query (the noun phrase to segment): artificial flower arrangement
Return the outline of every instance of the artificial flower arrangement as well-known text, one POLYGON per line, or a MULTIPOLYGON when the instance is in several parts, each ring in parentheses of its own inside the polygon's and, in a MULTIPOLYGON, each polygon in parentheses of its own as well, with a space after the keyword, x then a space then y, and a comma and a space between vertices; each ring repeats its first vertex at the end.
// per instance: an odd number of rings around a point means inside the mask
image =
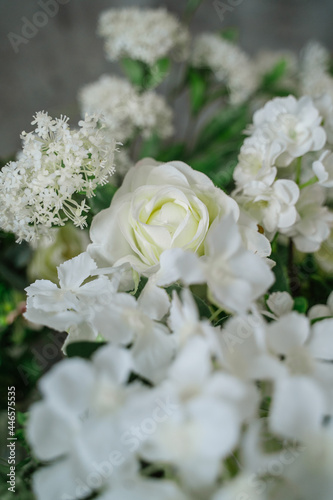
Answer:
POLYGON ((95 499, 102 500, 283 500, 332 499, 333 434, 331 423, 333 404, 333 276, 332 196, 333 178, 333 80, 329 53, 317 43, 308 44, 299 58, 290 53, 262 53, 252 60, 232 41, 233 31, 191 37, 188 28, 164 9, 111 8, 100 16, 98 32, 104 39, 107 59, 120 62, 127 78, 107 74, 79 91, 82 120, 77 128, 70 128, 67 117, 53 118, 45 112, 36 112, 33 132, 22 133, 23 150, 0 171, 0 219, 4 244, 13 232, 20 248, 31 249, 28 276, 38 280, 26 287, 26 309, 20 331, 11 329, 15 315, 1 323, 5 362, 17 363, 20 375, 27 377, 28 365, 16 356, 18 346, 31 345, 37 327, 66 333, 62 357, 38 382, 39 394, 26 413, 18 412, 16 438, 27 449, 24 460, 17 465, 14 487, 8 478, 2 492, 3 499, 17 491, 20 499, 57 500, 95 499), (188 125, 174 131, 175 117, 180 122, 186 113, 188 125))

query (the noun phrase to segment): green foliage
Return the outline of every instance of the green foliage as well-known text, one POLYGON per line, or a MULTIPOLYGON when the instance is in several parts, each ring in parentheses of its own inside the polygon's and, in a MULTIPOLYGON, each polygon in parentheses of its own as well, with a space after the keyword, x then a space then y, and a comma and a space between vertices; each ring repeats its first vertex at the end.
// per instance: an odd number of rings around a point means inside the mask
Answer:
POLYGON ((239 37, 239 31, 237 28, 233 27, 229 27, 220 31, 220 34, 222 38, 230 42, 235 43, 238 41, 239 37))
POLYGON ((191 107, 193 114, 197 114, 204 105, 206 101, 207 82, 204 76, 203 72, 194 69, 190 69, 188 77, 189 83, 190 97, 191 107))
POLYGON ((100 211, 109 207, 113 197, 118 188, 110 183, 98 187, 95 191, 95 196, 94 196, 88 200, 90 205, 92 214, 94 215, 100 212, 100 211))
POLYGON ((97 342, 83 341, 78 342, 68 343, 66 350, 66 354, 68 358, 75 357, 79 357, 87 359, 90 359, 96 350, 97 350, 101 347, 107 343, 103 342, 97 342))
POLYGON ((129 81, 133 84, 142 88, 146 72, 145 66, 143 62, 134 60, 129 58, 123 58, 121 61, 121 65, 124 72, 129 81))

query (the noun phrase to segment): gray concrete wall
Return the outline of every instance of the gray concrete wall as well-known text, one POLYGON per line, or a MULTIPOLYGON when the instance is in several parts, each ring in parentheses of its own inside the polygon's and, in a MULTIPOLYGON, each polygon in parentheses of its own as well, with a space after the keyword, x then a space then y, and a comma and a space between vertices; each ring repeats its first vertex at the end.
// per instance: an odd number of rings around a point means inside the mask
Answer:
MULTIPOLYGON (((187 0, 63 0, 58 12, 54 17, 50 17, 45 25, 39 28, 27 43, 18 43, 16 53, 8 37, 9 32, 21 36, 25 18, 31 21, 41 8, 38 0, 0 0, 0 121, 1 125, 0 144, 0 157, 8 156, 20 146, 19 133, 23 130, 30 130, 31 115, 37 110, 46 110, 53 114, 67 113, 74 121, 78 118, 76 98, 77 91, 83 84, 97 79, 102 73, 114 71, 114 67, 104 59, 101 40, 95 36, 96 23, 99 12, 106 8, 132 5, 156 7, 165 6, 175 13, 181 13, 187 0)), ((240 43, 248 52, 253 53, 262 48, 288 48, 298 51, 308 39, 315 38, 327 45, 329 49, 333 49, 333 0, 221 0, 224 4, 237 5, 232 11, 227 11, 222 22, 219 18, 211 0, 204 0, 191 24, 195 33, 204 30, 216 30, 229 26, 238 27, 240 34, 240 43)))

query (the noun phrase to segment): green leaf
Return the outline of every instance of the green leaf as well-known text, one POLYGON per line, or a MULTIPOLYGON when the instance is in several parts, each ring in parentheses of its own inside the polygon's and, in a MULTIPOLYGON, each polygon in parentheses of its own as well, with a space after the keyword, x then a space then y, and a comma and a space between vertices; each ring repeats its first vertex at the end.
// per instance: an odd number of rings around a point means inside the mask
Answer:
POLYGON ((182 160, 185 152, 185 147, 184 143, 174 143, 169 146, 165 149, 159 152, 159 153, 156 157, 157 160, 163 162, 168 162, 174 160, 182 160))
POLYGON ((95 192, 95 196, 94 196, 88 200, 90 206, 93 214, 97 214, 102 210, 108 208, 114 195, 118 188, 110 183, 108 183, 102 186, 98 186, 95 192))
POLYGON ((154 135, 144 141, 141 147, 140 154, 140 158, 150 157, 155 158, 157 158, 159 153, 160 147, 160 139, 158 138, 156 134, 154 134, 154 135))
POLYGON ((87 359, 90 359, 96 350, 107 344, 104 342, 97 342, 83 341, 75 342, 68 344, 66 349, 66 353, 69 358, 74 357, 79 357, 87 359))
POLYGON ((300 296, 294 298, 294 305, 293 309, 299 312, 300 313, 304 314, 307 312, 308 308, 308 300, 304 297, 300 296))
POLYGON ((222 110, 209 121, 201 130, 198 138, 195 150, 197 151, 201 151, 214 141, 218 142, 225 141, 231 138, 235 138, 239 139, 239 137, 249 121, 247 106, 231 106, 222 110))
POLYGON ((146 71, 144 63, 140 61, 134 60, 129 58, 125 58, 121 60, 121 65, 124 72, 132 84, 142 87, 145 79, 146 71))
POLYGON ((169 72, 170 62, 169 58, 162 58, 155 63, 150 69, 143 82, 143 86, 148 89, 149 88, 155 88, 165 79, 169 72))
POLYGON ((235 43, 238 41, 239 36, 239 32, 237 28, 232 27, 228 27, 228 28, 221 30, 220 34, 222 38, 228 41, 235 43))
POLYGON ((287 267, 288 257, 288 250, 286 246, 280 245, 276 245, 276 249, 272 252, 271 259, 275 261, 276 263, 272 270, 273 270, 276 279, 270 290, 270 293, 280 291, 286 291, 290 293, 290 289, 288 273, 287 267))
POLYGON ((189 73, 190 95, 191 107, 194 114, 197 114, 204 105, 206 101, 205 97, 207 85, 205 80, 203 76, 200 72, 192 69, 189 73))
POLYGON ((277 83, 278 80, 285 74, 287 67, 287 61, 284 59, 280 59, 275 65, 271 71, 269 71, 265 76, 264 74, 263 83, 263 87, 269 87, 277 83))
POLYGON ((188 15, 193 13, 200 5, 202 1, 203 0, 187 0, 186 6, 185 9, 185 13, 188 15))

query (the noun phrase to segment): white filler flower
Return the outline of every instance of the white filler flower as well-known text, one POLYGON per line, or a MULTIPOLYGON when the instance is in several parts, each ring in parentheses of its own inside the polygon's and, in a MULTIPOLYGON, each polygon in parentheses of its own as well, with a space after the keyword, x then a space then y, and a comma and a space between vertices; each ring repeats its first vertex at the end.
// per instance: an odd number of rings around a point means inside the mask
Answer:
POLYGON ((189 39, 189 33, 186 27, 181 24, 173 15, 167 12, 165 8, 151 9, 141 9, 134 7, 129 8, 111 9, 102 13, 99 20, 98 30, 98 34, 105 39, 105 47, 106 57, 112 61, 127 57, 142 61, 151 66, 160 59, 172 54, 175 58, 182 59, 186 56, 189 39))
POLYGON ((217 35, 208 33, 203 33, 194 40, 194 44, 191 56, 191 62, 194 67, 209 67, 215 75, 217 80, 224 82, 230 91, 230 99, 233 104, 238 104, 243 102, 256 90, 258 83, 255 67, 244 52, 235 45, 217 35))
POLYGON ((168 138, 173 132, 173 127, 172 123, 173 115, 172 109, 168 105, 163 97, 152 91, 147 91, 140 94, 137 89, 126 80, 122 78, 107 75, 103 75, 99 80, 83 87, 79 93, 82 115, 95 113, 102 114, 106 124, 111 134, 116 136, 119 141, 125 141, 131 138, 138 130, 145 137, 151 136, 153 132, 162 138, 168 138))
POLYGON ((113 198, 110 208, 102 211, 93 219, 90 235, 92 243, 87 250, 99 265, 118 265, 128 261, 136 271, 149 274, 159 263, 161 252, 171 248, 182 248, 202 255, 204 251, 204 242, 209 228, 214 220, 224 214, 232 212, 237 218, 239 211, 236 202, 215 186, 207 176, 178 161, 162 164, 148 158, 141 161, 128 172, 121 187, 113 198))
POLYGON ((19 241, 24 240, 33 240, 52 226, 62 226, 67 219, 72 220, 75 226, 84 227, 86 218, 83 213, 89 211, 85 198, 79 204, 73 197, 77 192, 90 198, 98 185, 106 183, 109 175, 115 172, 113 162, 116 145, 115 141, 107 135, 97 116, 86 116, 84 121, 79 122, 80 128, 76 130, 70 130, 67 117, 54 119, 44 112, 37 112, 32 123, 37 125, 34 132, 22 133, 23 147, 17 161, 8 163, 0 173, 0 226, 3 230, 15 233, 19 241))

